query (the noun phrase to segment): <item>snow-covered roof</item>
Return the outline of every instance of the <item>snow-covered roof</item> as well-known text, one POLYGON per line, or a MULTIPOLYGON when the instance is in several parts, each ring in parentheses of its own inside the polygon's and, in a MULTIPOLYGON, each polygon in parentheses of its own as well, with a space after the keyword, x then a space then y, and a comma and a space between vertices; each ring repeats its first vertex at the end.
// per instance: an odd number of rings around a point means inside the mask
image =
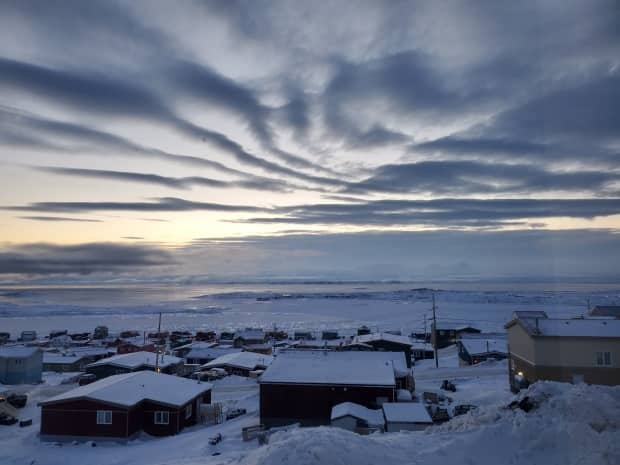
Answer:
POLYGON ((398 403, 383 403, 382 408, 387 423, 415 423, 432 424, 433 422, 428 412, 423 404, 415 402, 402 402, 398 403))
POLYGON ((31 357, 35 353, 39 351, 38 347, 18 346, 5 346, 0 348, 0 358, 26 358, 31 357))
POLYGON ((242 350, 238 348, 224 347, 214 347, 210 348, 195 348, 191 350, 186 354, 185 359, 215 359, 224 355, 234 353, 238 353, 242 350))
POLYGON ((265 340, 265 332, 261 329, 246 329, 235 332, 234 339, 241 338, 247 340, 265 340))
POLYGON ((434 349, 432 344, 431 343, 421 342, 414 342, 411 344, 413 350, 424 350, 433 351, 434 349))
POLYGON ((105 347, 99 346, 82 346, 80 347, 73 347, 70 349, 68 349, 64 352, 77 355, 86 356, 90 356, 107 355, 110 351, 110 349, 105 347))
POLYGON ((147 371, 130 373, 110 376, 95 382, 72 390, 53 397, 42 402, 38 405, 45 405, 68 400, 85 398, 128 407, 135 405, 144 400, 148 400, 173 406, 179 407, 212 388, 212 383, 199 383, 195 381, 175 376, 147 371))
POLYGON ((543 319, 525 318, 519 320, 526 330, 531 334, 537 336, 577 337, 609 337, 620 338, 620 320, 582 319, 543 319))
POLYGON ((527 318, 537 318, 541 319, 544 318, 548 318, 548 317, 547 313, 543 311, 529 310, 529 311, 520 310, 518 311, 514 311, 511 318, 515 319, 522 318, 520 319, 527 318))
MULTIPOLYGON (((131 353, 117 355, 99 360, 86 366, 89 367, 94 367, 104 365, 112 365, 132 369, 144 365, 155 368, 156 364, 156 354, 151 352, 140 351, 131 353)), ((159 354, 159 367, 162 368, 181 363, 183 359, 173 356, 159 354)))
POLYGON ((356 336, 355 340, 362 343, 369 343, 379 341, 385 341, 397 344, 403 344, 401 345, 411 346, 411 340, 408 336, 396 335, 390 333, 384 332, 379 333, 375 333, 357 336, 356 336))
POLYGON ((508 354, 508 345, 506 339, 462 339, 459 341, 470 355, 487 353, 492 352, 508 354))
POLYGON ((205 349, 213 347, 219 345, 215 342, 199 341, 194 341, 189 343, 188 343, 174 348, 173 351, 177 351, 183 349, 205 349))
POLYGON ((404 361, 404 353, 353 351, 336 352, 332 351, 318 351, 307 350, 303 351, 296 351, 282 352, 260 378, 261 383, 325 384, 340 385, 395 386, 395 370, 393 361, 399 354, 404 361))
POLYGON ((43 363, 48 364, 72 364, 84 358, 105 355, 109 353, 108 349, 104 347, 91 347, 87 346, 85 347, 75 347, 64 351, 60 353, 58 352, 43 352, 43 363))
POLYGON ((86 356, 82 355, 66 355, 61 353, 43 352, 43 364, 72 364, 80 360, 86 356))
POLYGON ((259 367, 267 367, 273 362, 274 357, 267 355, 250 352, 236 352, 223 355, 201 366, 201 368, 208 369, 217 367, 228 366, 238 368, 253 370, 259 367))
POLYGON ((374 426, 383 426, 385 422, 382 410, 374 410, 358 404, 350 402, 346 402, 335 405, 332 409, 331 414, 331 421, 347 416, 349 416, 363 420, 371 427, 374 426))

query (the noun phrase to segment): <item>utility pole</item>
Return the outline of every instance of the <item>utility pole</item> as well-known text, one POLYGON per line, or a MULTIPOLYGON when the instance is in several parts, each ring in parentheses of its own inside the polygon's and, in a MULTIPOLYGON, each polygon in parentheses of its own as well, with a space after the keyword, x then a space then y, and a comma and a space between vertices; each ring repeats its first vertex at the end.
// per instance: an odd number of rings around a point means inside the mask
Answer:
POLYGON ((434 353, 435 361, 436 368, 438 368, 438 359, 437 338, 437 334, 436 313, 435 296, 433 292, 432 296, 432 300, 433 322, 433 332, 432 337, 434 349, 434 353))
POLYGON ((156 373, 160 373, 159 364, 159 358, 160 344, 161 324, 161 317, 162 315, 160 311, 159 316, 159 318, 157 336, 158 338, 156 348, 156 360, 155 369, 156 373))

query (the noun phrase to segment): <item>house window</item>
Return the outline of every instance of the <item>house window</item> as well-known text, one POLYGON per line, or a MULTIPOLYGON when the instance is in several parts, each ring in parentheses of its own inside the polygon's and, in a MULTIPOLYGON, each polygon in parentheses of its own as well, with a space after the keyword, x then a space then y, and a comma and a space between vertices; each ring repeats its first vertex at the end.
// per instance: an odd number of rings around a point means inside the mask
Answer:
POLYGON ((165 411, 156 411, 154 414, 154 423, 157 424, 165 425, 169 424, 169 412, 165 411))
POLYGON ((610 366, 612 365, 611 358, 611 352, 607 351, 605 352, 596 352, 596 365, 599 366, 610 366))
POLYGON ((108 425, 108 424, 112 424, 112 411, 97 410, 97 424, 108 425))
POLYGON ((185 409, 185 419, 189 419, 191 417, 192 413, 192 404, 189 404, 185 409))

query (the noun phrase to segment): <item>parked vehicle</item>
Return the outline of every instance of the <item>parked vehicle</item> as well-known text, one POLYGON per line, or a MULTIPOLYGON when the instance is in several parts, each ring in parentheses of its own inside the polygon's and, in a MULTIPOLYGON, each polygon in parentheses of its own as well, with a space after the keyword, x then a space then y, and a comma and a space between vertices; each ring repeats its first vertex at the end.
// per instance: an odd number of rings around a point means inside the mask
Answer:
POLYGON ((238 417, 247 413, 246 409, 233 409, 229 411, 228 411, 226 415, 226 420, 230 420, 238 417))
POLYGON ((456 388, 455 384, 448 380, 443 380, 442 384, 441 385, 441 389, 453 392, 456 392, 456 388))
POLYGON ((18 422, 17 418, 14 417, 6 414, 0 414, 0 425, 5 425, 9 426, 14 424, 18 422))
POLYGON ((88 373, 89 374, 84 374, 79 377, 78 380, 78 385, 82 386, 85 385, 89 384, 97 380, 97 379, 96 375, 88 373))
POLYGON ((469 412, 469 411, 477 409, 477 406, 468 404, 462 404, 454 407, 454 416, 458 416, 463 415, 469 412))
POLYGON ((16 408, 24 408, 27 402, 27 395, 23 394, 17 394, 13 393, 9 395, 8 395, 6 399, 7 402, 11 405, 16 408))

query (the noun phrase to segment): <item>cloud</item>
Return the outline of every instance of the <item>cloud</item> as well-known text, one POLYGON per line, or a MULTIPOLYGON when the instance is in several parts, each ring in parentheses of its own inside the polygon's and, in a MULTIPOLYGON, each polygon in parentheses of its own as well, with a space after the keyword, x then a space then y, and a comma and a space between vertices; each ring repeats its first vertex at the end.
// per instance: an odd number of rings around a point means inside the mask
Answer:
POLYGON ((471 161, 430 161, 384 165, 377 168, 371 177, 356 183, 349 183, 345 191, 351 193, 384 192, 407 193, 430 193, 434 195, 526 193, 552 191, 587 191, 597 194, 612 189, 613 185, 620 180, 620 173, 605 171, 592 171, 552 172, 530 165, 483 163, 471 161))
POLYGON ((39 275, 70 274, 83 274, 117 272, 148 268, 159 267, 176 263, 170 252, 150 246, 142 246, 107 243, 93 243, 74 245, 60 245, 41 243, 5 247, 0 250, 0 274, 39 275))
POLYGON ((35 221, 50 222, 102 222, 102 220, 93 219, 77 218, 68 217, 52 216, 19 216, 20 219, 35 221))
POLYGON ((300 180, 330 186, 339 185, 338 180, 325 177, 309 175, 275 163, 250 153, 237 142, 226 135, 197 125, 176 115, 157 96, 145 89, 102 74, 61 71, 27 63, 0 58, 0 87, 24 91, 49 100, 59 105, 77 110, 81 112, 107 117, 147 120, 165 125, 192 139, 205 142, 231 155, 240 163, 262 169, 272 174, 284 175, 300 180))
POLYGON ((492 226, 496 228, 510 224, 523 224, 526 218, 548 218, 552 217, 591 218, 620 214, 620 199, 615 198, 599 199, 548 199, 544 200, 524 199, 459 199, 443 198, 430 200, 379 200, 348 204, 344 203, 319 204, 282 207, 273 210, 271 216, 248 218, 234 221, 249 223, 339 225, 386 227, 403 226, 424 226, 443 227, 447 226, 470 227, 481 227, 492 226))
POLYGON ((191 201, 179 198, 169 197, 164 197, 151 202, 38 202, 27 205, 19 206, 8 206, 0 207, 6 210, 19 211, 48 212, 70 212, 74 213, 104 211, 118 211, 169 212, 192 211, 233 212, 256 212, 269 211, 271 210, 253 206, 219 204, 217 203, 191 201))
POLYGON ((617 232, 603 230, 582 230, 560 231, 537 230, 495 231, 371 231, 352 233, 293 234, 281 236, 244 236, 237 238, 234 245, 211 240, 199 241, 189 246, 183 251, 184 255, 199 258, 198 262, 208 264, 207 271, 218 270, 218 275, 234 279, 286 279, 381 280, 390 279, 426 282, 433 280, 466 279, 476 280, 481 279, 496 280, 511 288, 510 279, 544 282, 552 289, 573 277, 614 280, 618 278, 617 262, 620 257, 620 243, 617 232), (230 252, 230 247, 235 247, 235 254, 230 252))
POLYGON ((479 125, 461 133, 425 142, 410 145, 409 149, 412 153, 454 155, 461 157, 465 155, 473 156, 490 161, 494 159, 512 160, 519 159, 538 164, 551 164, 566 161, 584 162, 586 158, 589 164, 618 168, 620 152, 614 144, 620 131, 620 111, 615 103, 620 99, 620 74, 614 72, 605 74, 576 85, 564 86, 499 113, 484 125, 479 125))
POLYGON ((186 189, 196 186, 219 188, 239 188, 259 190, 264 190, 274 192, 284 192, 291 191, 294 187, 283 181, 268 179, 253 179, 233 181, 223 181, 216 179, 198 176, 176 178, 172 177, 145 173, 105 170, 82 169, 62 167, 34 167, 35 169, 54 174, 87 178, 106 179, 119 181, 143 183, 163 186, 178 189, 186 189))

